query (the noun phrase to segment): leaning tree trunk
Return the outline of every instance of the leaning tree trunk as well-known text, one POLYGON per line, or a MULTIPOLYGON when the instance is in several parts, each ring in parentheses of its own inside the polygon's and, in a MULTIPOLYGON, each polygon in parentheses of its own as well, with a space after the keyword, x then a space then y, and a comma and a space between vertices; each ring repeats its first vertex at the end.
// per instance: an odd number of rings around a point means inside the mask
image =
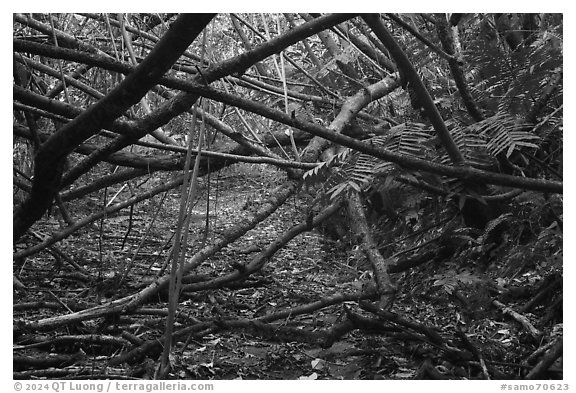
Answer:
POLYGON ((368 260, 371 264, 380 298, 380 307, 385 309, 391 307, 396 289, 388 273, 391 262, 382 256, 373 237, 364 212, 360 195, 358 192, 352 192, 348 198, 348 209, 351 228, 356 236, 356 240, 359 244, 361 249, 368 260))

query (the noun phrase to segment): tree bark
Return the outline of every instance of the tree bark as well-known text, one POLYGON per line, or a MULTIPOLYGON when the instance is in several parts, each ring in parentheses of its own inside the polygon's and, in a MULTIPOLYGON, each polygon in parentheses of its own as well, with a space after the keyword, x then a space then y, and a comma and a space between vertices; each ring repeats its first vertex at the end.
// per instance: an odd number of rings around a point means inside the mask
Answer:
POLYGON ((380 307, 387 310, 392 304, 396 290, 396 288, 387 272, 391 264, 379 252, 377 245, 372 236, 372 232, 369 227, 366 218, 359 193, 353 191, 348 198, 348 210, 350 222, 353 232, 365 256, 371 264, 380 297, 380 307))
POLYGON ((140 65, 120 84, 96 104, 56 132, 39 150, 35 158, 35 173, 32 191, 29 197, 14 213, 13 226, 13 241, 17 241, 33 223, 41 217, 50 205, 59 187, 64 163, 66 156, 85 140, 109 125, 126 110, 139 101, 142 96, 156 83, 204 28, 213 17, 209 14, 188 14, 179 17, 154 49, 140 65))

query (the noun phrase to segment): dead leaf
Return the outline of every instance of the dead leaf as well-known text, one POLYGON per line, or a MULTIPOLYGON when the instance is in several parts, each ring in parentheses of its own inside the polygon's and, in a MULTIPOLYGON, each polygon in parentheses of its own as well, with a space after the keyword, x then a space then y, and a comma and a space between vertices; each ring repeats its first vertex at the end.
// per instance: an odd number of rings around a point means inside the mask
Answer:
POLYGON ((317 359, 312 360, 311 363, 312 369, 317 370, 322 370, 325 368, 326 364, 326 362, 322 359, 317 358, 317 359))
POLYGON ((302 376, 297 379, 301 380, 317 380, 318 378, 318 374, 315 372, 308 376, 302 376))

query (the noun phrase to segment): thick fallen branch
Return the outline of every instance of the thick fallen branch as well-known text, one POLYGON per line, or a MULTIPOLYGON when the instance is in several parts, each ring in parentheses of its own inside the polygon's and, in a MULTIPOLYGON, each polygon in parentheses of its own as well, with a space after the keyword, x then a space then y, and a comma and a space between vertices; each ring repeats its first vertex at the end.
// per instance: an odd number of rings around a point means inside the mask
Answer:
POLYGON ((125 380, 134 380, 132 376, 127 376, 125 370, 110 370, 110 368, 105 366, 101 368, 82 366, 76 367, 68 367, 64 369, 55 369, 51 368, 44 370, 29 370, 13 373, 13 377, 15 380, 54 379, 77 379, 96 380, 101 379, 106 380, 110 379, 125 380))
POLYGON ((128 341, 122 338, 107 335, 97 334, 90 334, 88 335, 67 335, 59 336, 47 339, 43 339, 31 344, 18 346, 14 346, 14 350, 21 350, 48 346, 48 347, 56 345, 80 345, 85 344, 87 347, 95 345, 100 345, 120 347, 124 347, 131 344, 128 341))
POLYGON ((538 379, 561 355, 562 357, 563 349, 563 338, 559 338, 549 350, 545 354, 537 365, 526 375, 525 379, 538 379))
POLYGON ((37 353, 32 356, 13 355, 13 368, 15 372, 25 368, 43 369, 63 367, 72 365, 86 358, 86 355, 81 354, 79 351, 74 354, 66 354, 66 355, 51 353, 44 355, 37 353))
POLYGON ((364 209, 358 192, 352 192, 348 197, 348 208, 351 227, 356 236, 356 242, 358 242, 365 256, 371 264, 380 297, 380 307, 386 309, 392 306, 396 288, 387 272, 390 266, 390 260, 385 259, 380 253, 377 243, 375 242, 365 216, 364 209))
POLYGON ((374 314, 383 319, 418 332, 424 335, 434 344, 441 346, 447 345, 445 339, 436 332, 437 328, 433 328, 408 320, 397 314, 389 311, 384 310, 374 304, 367 302, 361 302, 360 305, 363 309, 374 314))
POLYGON ((151 174, 152 172, 142 169, 136 169, 130 168, 128 169, 120 170, 111 174, 100 177, 96 179, 92 182, 86 185, 80 186, 64 192, 61 195, 63 201, 69 201, 80 198, 97 191, 103 188, 112 186, 112 185, 128 181, 138 177, 151 174))
POLYGON ((528 318, 508 307, 502 303, 497 300, 493 300, 492 304, 502 311, 502 313, 511 317, 521 325, 536 342, 542 337, 542 333, 536 328, 532 324, 528 319, 528 318))

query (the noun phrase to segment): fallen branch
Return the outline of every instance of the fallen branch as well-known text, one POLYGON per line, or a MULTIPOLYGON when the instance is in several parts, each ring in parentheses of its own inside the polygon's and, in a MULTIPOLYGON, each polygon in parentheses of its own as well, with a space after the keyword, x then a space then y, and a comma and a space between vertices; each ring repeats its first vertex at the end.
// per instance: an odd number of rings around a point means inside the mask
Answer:
POLYGON ((542 358, 538 364, 526 375, 525 379, 538 379, 563 353, 563 339, 559 338, 555 343, 546 353, 542 358))
POLYGON ((380 308, 384 309, 391 308, 396 289, 387 271, 390 266, 390 260, 383 258, 373 237, 366 218, 360 197, 359 192, 352 192, 348 197, 348 208, 351 227, 356 236, 362 250, 371 265, 380 297, 380 308))
POLYGON ((518 322, 532 337, 535 341, 539 341, 542 336, 541 332, 531 324, 527 317, 524 316, 515 311, 511 308, 506 306, 502 303, 497 300, 493 300, 491 303, 499 309, 500 309, 503 314, 508 315, 518 322))
POLYGON ((474 354, 474 355, 478 360, 484 376, 486 380, 490 380, 490 375, 487 368, 486 363, 482 354, 463 331, 459 327, 456 331, 457 335, 460 337, 464 344, 467 349, 474 354))

